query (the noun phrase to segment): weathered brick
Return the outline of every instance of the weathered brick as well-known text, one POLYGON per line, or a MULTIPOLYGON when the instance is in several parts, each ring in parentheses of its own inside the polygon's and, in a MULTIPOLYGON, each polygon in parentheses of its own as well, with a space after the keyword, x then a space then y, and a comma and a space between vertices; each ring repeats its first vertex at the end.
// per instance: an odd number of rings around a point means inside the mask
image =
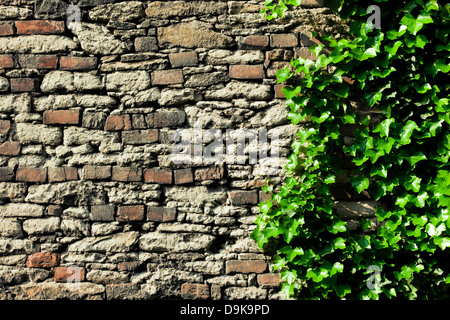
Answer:
POLYGON ((0 36, 7 36, 12 35, 14 34, 13 23, 14 22, 8 21, 0 21, 0 36))
POLYGON ((273 192, 269 192, 267 193, 263 191, 259 191, 259 202, 266 202, 271 199, 272 193, 273 192))
POLYGON ((150 37, 147 36, 143 37, 136 37, 134 43, 136 52, 145 52, 158 51, 157 39, 154 37, 150 37))
POLYGON ((19 142, 13 141, 7 141, 1 144, 0 145, 0 155, 11 156, 19 155, 21 147, 19 142))
POLYGON ((42 183, 46 181, 47 173, 47 168, 38 168, 24 167, 20 167, 17 169, 16 176, 16 181, 29 182, 38 182, 42 183))
POLYGON ((14 61, 12 55, 6 54, 4 55, 0 55, 0 68, 13 68, 14 66, 14 61))
POLYGON ((27 257, 26 264, 27 268, 48 268, 58 266, 60 262, 60 254, 47 252, 38 252, 27 257))
POLYGON ((267 264, 265 261, 259 260, 228 260, 230 261, 226 261, 226 272, 227 274, 234 273, 263 273, 267 268, 267 264))
POLYGON ((132 129, 132 125, 131 123, 130 116, 127 114, 123 115, 111 115, 107 117, 105 123, 104 130, 109 131, 130 130, 132 129))
POLYGON ((240 49, 249 49, 253 50, 258 49, 263 49, 268 47, 269 45, 269 37, 264 35, 252 35, 244 38, 240 43, 240 49))
POLYGON ((60 69, 63 70, 91 70, 96 68, 97 64, 97 59, 94 57, 88 57, 68 56, 62 56, 60 59, 60 69))
POLYGON ((75 266, 72 266, 68 267, 56 267, 54 270, 54 282, 75 283, 85 281, 86 277, 86 269, 82 267, 75 266))
POLYGON ((63 207, 59 205, 48 205, 47 210, 47 215, 52 216, 60 216, 63 210, 63 207))
POLYGON ((11 92, 31 92, 35 90, 37 86, 37 79, 31 78, 11 78, 10 80, 11 92))
POLYGON ((280 99, 285 99, 285 95, 282 92, 282 90, 285 86, 286 88, 286 85, 278 84, 274 86, 275 96, 275 98, 280 99))
POLYGON ((14 181, 15 176, 14 171, 12 168, 8 167, 0 167, 0 181, 14 181))
POLYGON ((18 58, 19 64, 21 68, 40 69, 54 69, 57 67, 58 61, 58 56, 54 55, 42 55, 24 54, 20 54, 22 55, 18 55, 18 58))
POLYGON ((127 167, 113 166, 112 171, 112 180, 116 181, 127 182, 138 182, 142 180, 142 168, 134 167, 127 167))
POLYGON ((180 169, 174 170, 174 180, 175 184, 185 184, 194 182, 192 170, 191 168, 187 168, 185 169, 180 169))
POLYGON ((8 120, 0 120, 0 135, 6 135, 9 131, 11 127, 11 122, 8 120))
POLYGON ((299 58, 307 59, 315 61, 317 60, 317 56, 312 52, 308 50, 310 49, 306 47, 295 48, 295 59, 299 58))
POLYGON ((130 271, 130 272, 134 271, 139 268, 142 264, 140 261, 128 261, 124 262, 121 262, 117 264, 118 271, 130 271))
POLYGON ((90 219, 93 221, 114 221, 114 219, 115 207, 111 205, 94 205, 96 206, 91 206, 91 210, 90 219))
POLYGON ((171 127, 175 126, 179 126, 184 123, 186 117, 184 111, 171 111, 169 112, 157 112, 153 114, 153 126, 157 128, 171 127))
POLYGON ((148 130, 140 130, 124 131, 120 134, 122 134, 122 140, 124 144, 139 145, 150 143, 153 143, 158 141, 158 130, 156 129, 150 129, 148 130))
POLYGON ((264 79, 265 77, 265 73, 263 65, 231 65, 230 68, 229 72, 230 78, 237 79, 264 79))
POLYGON ((80 110, 48 110, 43 113, 43 123, 49 125, 53 124, 74 125, 78 125, 80 122, 80 110))
POLYGON ((48 170, 48 178, 49 182, 60 182, 76 180, 78 179, 77 169, 74 167, 49 167, 48 170))
POLYGON ((181 285, 181 294, 182 298, 187 299, 206 299, 210 298, 210 292, 209 285, 205 284, 185 283, 181 285))
POLYGON ((117 221, 143 221, 144 219, 145 213, 145 209, 143 205, 131 205, 127 206, 120 206, 118 207, 117 216, 117 221))
POLYGON ((16 21, 15 24, 18 35, 27 34, 58 34, 63 33, 65 29, 64 25, 64 21, 39 20, 35 20, 31 21, 16 21))
POLYGON ((84 175, 85 179, 90 180, 100 180, 107 179, 111 178, 111 166, 102 166, 86 165, 84 168, 84 175))
POLYGON ((270 36, 270 43, 271 47, 281 47, 279 48, 288 47, 296 47, 298 44, 298 38, 296 34, 290 34, 292 33, 288 34, 274 34, 270 36))
POLYGON ((148 128, 148 126, 145 119, 145 115, 143 114, 133 114, 132 117, 132 121, 131 119, 133 129, 144 129, 148 128))
POLYGON ((163 170, 155 168, 151 168, 153 169, 144 169, 143 174, 144 172, 144 181, 148 183, 167 184, 171 184, 172 182, 172 171, 170 170, 163 170))
POLYGON ((264 274, 258 274, 257 279, 258 285, 262 288, 270 288, 279 287, 281 283, 281 280, 280 273, 275 273, 273 274, 268 273, 264 274))
POLYGON ((169 60, 173 68, 191 66, 195 66, 198 64, 198 60, 197 53, 193 51, 187 51, 189 52, 185 52, 175 53, 169 54, 169 60))
POLYGON ((182 70, 180 69, 175 69, 173 70, 160 70, 152 72, 151 77, 152 81, 152 85, 159 85, 178 84, 183 83, 184 79, 183 78, 182 70))
POLYGON ((230 194, 231 204, 234 205, 255 204, 259 203, 258 202, 258 195, 257 191, 231 191, 230 194))
POLYGON ((195 172, 195 180, 205 180, 218 179, 222 179, 224 175, 224 167, 222 166, 213 166, 215 167, 197 169, 195 172))
POLYGON ((159 222, 163 222, 172 221, 176 220, 176 208, 162 207, 148 207, 147 210, 147 219, 148 221, 159 222))

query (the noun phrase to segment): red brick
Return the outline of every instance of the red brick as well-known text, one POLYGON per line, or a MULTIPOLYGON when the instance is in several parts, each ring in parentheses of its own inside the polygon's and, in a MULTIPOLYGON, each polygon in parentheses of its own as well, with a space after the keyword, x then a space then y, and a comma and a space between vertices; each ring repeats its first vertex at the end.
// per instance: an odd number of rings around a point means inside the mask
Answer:
POLYGON ((60 59, 60 69, 65 70, 91 70, 96 68, 97 64, 97 59, 94 57, 87 57, 67 56, 62 56, 60 59))
POLYGON ((118 266, 118 271, 134 271, 139 268, 142 264, 141 262, 137 261, 130 261, 128 262, 122 262, 118 263, 117 268, 118 266))
POLYGON ((174 70, 160 70, 152 72, 151 78, 152 80, 152 85, 159 85, 178 84, 183 83, 184 79, 183 78, 182 70, 178 69, 174 70))
POLYGON ((15 175, 14 176, 14 171, 12 168, 8 167, 0 167, 0 181, 14 181, 15 175))
POLYGON ((259 202, 266 202, 271 199, 272 193, 272 192, 265 193, 264 191, 259 191, 259 202))
POLYGON ((86 165, 84 168, 84 175, 85 179, 90 180, 100 180, 107 179, 111 178, 111 166, 100 166, 86 165))
POLYGON ((113 166, 112 171, 112 180, 116 181, 127 182, 140 182, 142 179, 142 168, 134 167, 125 167, 113 166))
POLYGON ((299 57, 305 59, 307 59, 315 61, 317 60, 317 56, 312 52, 308 50, 310 49, 306 47, 295 48, 295 59, 298 59, 299 57))
POLYGON ((48 178, 49 182, 60 182, 76 180, 78 179, 77 170, 75 167, 51 167, 49 168, 48 169, 48 178))
POLYGON ((56 267, 54 270, 54 281, 56 282, 73 283, 85 281, 86 270, 82 267, 72 266, 68 267, 56 267))
POLYGON ((282 90, 285 86, 286 88, 286 85, 278 84, 274 86, 275 94, 275 98, 280 99, 285 99, 285 95, 282 92, 282 90))
POLYGON ((182 298, 187 299, 206 299, 210 298, 210 289, 208 285, 204 284, 184 283, 181 287, 181 294, 182 298))
POLYGON ((0 134, 2 135, 6 135, 9 131, 11 127, 11 124, 9 120, 0 120, 0 134))
POLYGON ((266 60, 277 61, 290 61, 293 59, 294 55, 293 51, 292 50, 280 49, 273 49, 275 50, 267 51, 266 54, 266 60))
POLYGON ((176 218, 176 208, 162 207, 148 207, 147 210, 147 221, 160 222, 174 221, 176 218))
POLYGON ((14 61, 12 55, 6 54, 4 55, 0 55, 0 68, 13 68, 14 66, 14 61))
POLYGON ((130 117, 127 113, 126 115, 112 115, 108 116, 105 123, 104 130, 109 131, 130 130, 132 129, 132 125, 131 122, 130 117))
POLYGON ((7 36, 12 35, 14 34, 13 23, 14 22, 8 21, 3 21, 1 22, 0 23, 0 36, 7 36))
POLYGON ((146 120, 146 115, 142 114, 135 114, 131 115, 132 119, 132 121, 131 119, 133 129, 147 129, 148 127, 146 120))
POLYGON ((10 80, 11 88, 11 92, 31 92, 35 90, 37 85, 37 79, 31 78, 11 78, 10 80))
POLYGON ((159 137, 158 130, 156 129, 149 129, 147 130, 138 130, 126 131, 122 131, 122 140, 124 144, 139 145, 157 142, 159 137))
POLYGON ((198 60, 197 53, 193 51, 188 51, 190 52, 185 52, 175 53, 169 54, 169 59, 171 64, 173 68, 191 66, 195 66, 198 64, 198 60))
POLYGON ((65 29, 63 21, 39 20, 35 20, 31 21, 16 21, 15 23, 17 31, 17 34, 58 34, 63 33, 65 29))
POLYGON ((268 47, 269 45, 269 38, 268 36, 260 35, 252 35, 244 38, 240 44, 240 48, 243 49, 263 49, 268 47))
POLYGON ((212 166, 214 167, 197 169, 195 172, 195 180, 207 180, 218 179, 222 179, 224 175, 224 167, 222 166, 212 166))
POLYGON ((270 41, 271 47, 281 47, 279 48, 286 47, 296 47, 298 44, 298 38, 296 34, 275 34, 270 36, 270 41))
POLYGON ((267 268, 267 264, 265 261, 259 260, 228 260, 230 261, 226 261, 226 272, 227 274, 234 273, 263 273, 267 268))
POLYGON ((54 55, 37 55, 27 54, 23 54, 18 56, 18 58, 19 64, 21 68, 38 69, 53 69, 57 68, 58 60, 58 56, 54 55))
POLYGON ((145 210, 143 205, 131 205, 129 206, 120 206, 118 207, 117 216, 117 221, 142 221, 144 220, 145 210))
POLYGON ((47 168, 38 168, 24 167, 20 167, 17 169, 16 176, 16 181, 29 182, 40 182, 42 183, 46 181, 47 173, 47 168))
POLYGON ((260 287, 263 288, 268 288, 279 287, 281 283, 281 277, 279 273, 272 274, 268 273, 266 274, 259 274, 257 277, 257 281, 260 287))
POLYGON ((265 73, 263 65, 231 65, 230 68, 229 72, 230 78, 237 79, 264 79, 265 77, 265 73))
POLYGON ((19 155, 21 146, 20 147, 20 143, 15 141, 7 141, 1 144, 0 145, 0 155, 12 156, 19 155))
POLYGON ((186 169, 182 169, 174 170, 174 178, 175 184, 182 184, 191 183, 194 181, 193 176, 192 169, 188 168, 186 169))
POLYGON ((115 207, 111 205, 97 205, 95 206, 91 206, 91 212, 90 219, 93 221, 114 221, 114 217, 115 207))
POLYGON ((230 193, 231 204, 234 205, 255 204, 259 203, 258 202, 258 195, 257 191, 234 191, 230 193))
POLYGON ((80 110, 48 110, 43 113, 43 123, 49 125, 55 124, 70 125, 78 125, 80 122, 80 110))
POLYGON ((29 268, 48 268, 58 266, 60 262, 60 254, 47 252, 46 253, 42 252, 38 252, 27 257, 26 266, 29 268))
POLYGON ((148 183, 167 184, 171 184, 172 182, 172 171, 170 170, 164 170, 152 168, 153 169, 144 169, 144 181, 148 183))
POLYGON ((63 207, 59 205, 48 205, 47 210, 47 214, 50 216, 60 216, 63 210, 63 207))

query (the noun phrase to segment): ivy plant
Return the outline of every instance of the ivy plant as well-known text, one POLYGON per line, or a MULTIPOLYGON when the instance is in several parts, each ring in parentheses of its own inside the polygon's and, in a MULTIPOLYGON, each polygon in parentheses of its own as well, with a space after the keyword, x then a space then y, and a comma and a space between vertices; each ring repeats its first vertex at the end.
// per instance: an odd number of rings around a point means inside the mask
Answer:
MULTIPOLYGON (((252 237, 262 249, 269 246, 274 250, 273 262, 275 270, 280 270, 285 296, 306 299, 428 299, 439 298, 450 280, 449 248, 450 244, 450 155, 449 54, 450 46, 449 37, 450 5, 444 1, 430 0, 369 1, 348 0, 333 2, 336 13, 349 26, 346 34, 313 34, 321 43, 309 48, 318 59, 312 60, 298 58, 291 61, 290 67, 277 71, 278 83, 286 84, 282 91, 290 111, 288 117, 292 123, 300 127, 286 166, 287 178, 278 190, 268 184, 263 191, 274 192, 269 200, 259 204, 260 210, 252 237), (348 225, 336 212, 330 190, 348 160, 354 165, 351 186, 359 193, 367 192, 377 204, 375 229, 370 220, 360 219, 359 232, 349 230, 348 225), (369 22, 371 5, 379 5, 381 28, 376 28, 369 22), (342 129, 345 125, 354 128, 352 139, 344 139, 342 129)), ((297 0, 266 0, 262 13, 268 20, 281 17, 293 6, 301 5, 297 0)))

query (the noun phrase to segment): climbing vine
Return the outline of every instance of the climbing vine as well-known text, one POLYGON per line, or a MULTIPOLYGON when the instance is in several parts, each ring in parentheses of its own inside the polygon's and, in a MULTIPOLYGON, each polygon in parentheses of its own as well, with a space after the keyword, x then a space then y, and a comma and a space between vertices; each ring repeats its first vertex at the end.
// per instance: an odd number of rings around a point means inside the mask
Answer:
MULTIPOLYGON (((450 14, 450 5, 444 1, 401 0, 397 1, 378 0, 368 1, 333 1, 336 12, 349 27, 348 33, 328 35, 312 34, 321 42, 310 49, 317 57, 316 61, 300 58, 291 60, 290 67, 277 71, 278 83, 286 84, 283 90, 290 112, 288 117, 292 123, 300 127, 286 166, 288 176, 278 191, 269 185, 263 191, 274 193, 269 200, 260 204, 260 211, 252 237, 261 248, 270 247, 274 249, 274 269, 281 271, 285 296, 306 299, 340 298, 353 299, 430 299, 440 296, 450 280, 449 248, 450 244, 450 164, 449 59, 450 42, 448 38, 450 14), (341 172, 346 158, 354 164, 351 186, 359 193, 366 192, 377 202, 375 227, 370 220, 361 219, 359 232, 350 231, 345 221, 336 212, 329 189, 341 172), (379 6, 381 28, 375 27, 369 20, 372 12, 367 8, 372 5, 379 6), (343 139, 342 128, 350 124, 354 129, 352 139, 343 139)), ((262 13, 269 20, 280 17, 292 6, 301 5, 299 0, 267 0, 262 13)))

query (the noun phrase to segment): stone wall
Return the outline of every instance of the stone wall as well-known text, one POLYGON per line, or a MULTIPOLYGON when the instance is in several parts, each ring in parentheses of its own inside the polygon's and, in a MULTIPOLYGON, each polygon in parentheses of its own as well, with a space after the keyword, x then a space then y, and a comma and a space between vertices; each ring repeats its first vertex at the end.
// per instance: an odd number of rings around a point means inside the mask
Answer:
MULTIPOLYGON (((287 110, 274 74, 295 56, 314 58, 306 48, 314 41, 308 37, 312 24, 328 32, 336 26, 336 18, 321 6, 321 1, 306 1, 283 21, 267 22, 258 14, 264 1, 150 1, 76 0, 71 4, 58 0, 0 0, 0 299, 155 299, 178 298, 235 299, 279 299, 280 276, 271 272, 270 258, 249 238, 259 203, 269 196, 260 191, 267 178, 262 161, 251 162, 248 143, 243 157, 221 163, 198 153, 189 143, 195 139, 195 126, 201 126, 202 151, 219 135, 232 128, 236 135, 267 130, 269 138, 279 136, 280 157, 285 157, 297 129, 286 121, 287 110), (190 141, 183 150, 187 154, 173 153, 182 141, 190 141)), ((270 172, 273 183, 282 182, 283 160, 278 170, 270 172)), ((345 213, 352 212, 353 202, 342 201, 337 204, 345 213)), ((338 186, 339 200, 348 200, 349 195, 338 186)), ((373 212, 369 202, 367 213, 373 212)))

